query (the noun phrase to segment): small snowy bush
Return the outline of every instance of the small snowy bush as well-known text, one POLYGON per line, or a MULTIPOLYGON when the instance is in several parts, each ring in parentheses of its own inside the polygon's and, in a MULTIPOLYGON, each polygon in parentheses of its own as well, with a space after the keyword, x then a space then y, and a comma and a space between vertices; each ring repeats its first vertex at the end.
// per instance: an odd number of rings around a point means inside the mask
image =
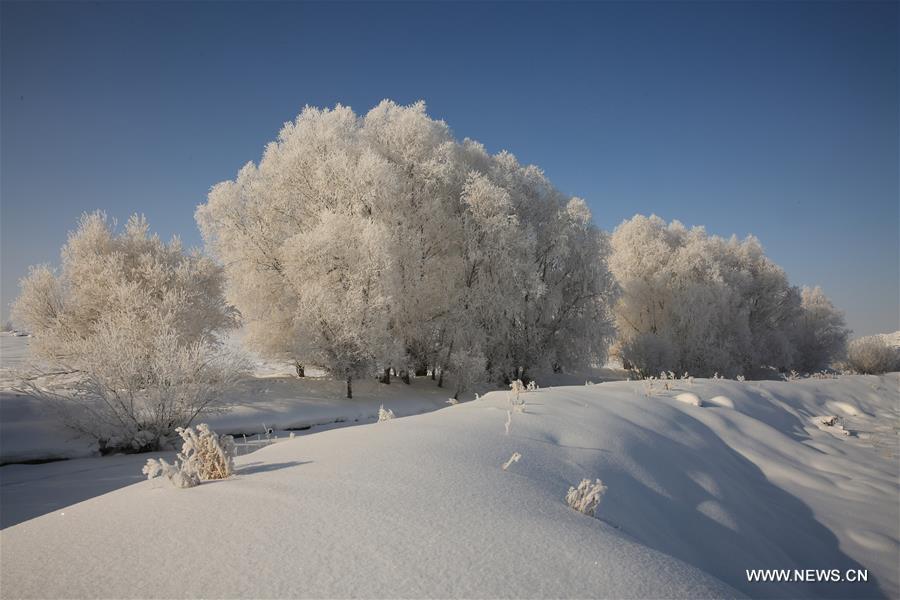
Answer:
POLYGON ((378 416, 378 422, 382 422, 390 420, 395 418, 395 416, 391 409, 385 409, 382 404, 379 409, 378 416))
POLYGON ((182 449, 173 465, 162 459, 149 459, 142 471, 150 480, 159 477, 166 477, 175 487, 182 488, 194 487, 202 481, 225 479, 233 473, 234 467, 235 446, 232 436, 219 436, 205 424, 200 424, 195 428, 189 427, 176 429, 183 441, 182 449))
POLYGON ((588 516, 594 516, 596 509, 607 489, 599 478, 592 483, 589 479, 583 479, 577 487, 570 487, 566 496, 566 502, 569 507, 588 516))
POLYGON ((194 474, 183 468, 182 464, 177 461, 174 465, 169 463, 164 459, 148 459, 142 471, 147 476, 148 480, 158 477, 166 477, 174 487, 183 489, 197 486, 200 482, 199 478, 194 474))
POLYGON ((881 338, 877 336, 870 336, 857 339, 851 342, 849 346, 848 361, 851 368, 858 373, 867 374, 880 374, 896 370, 900 362, 897 349, 890 346, 881 338))

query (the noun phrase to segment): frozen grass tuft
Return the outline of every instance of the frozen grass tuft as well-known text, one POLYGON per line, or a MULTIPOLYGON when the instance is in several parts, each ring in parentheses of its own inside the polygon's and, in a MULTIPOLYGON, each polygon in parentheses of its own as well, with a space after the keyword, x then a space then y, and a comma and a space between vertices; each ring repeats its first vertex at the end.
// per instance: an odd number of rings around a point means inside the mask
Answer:
POLYGON ((378 416, 378 422, 382 422, 394 419, 395 417, 394 413, 389 409, 385 409, 382 404, 379 409, 378 416))
POLYGON ((570 487, 566 496, 566 502, 569 507, 588 516, 594 516, 596 509, 607 489, 599 478, 592 483, 589 479, 583 479, 577 487, 570 487))
POLYGON ((183 440, 182 449, 173 465, 162 459, 149 459, 142 471, 150 479, 165 477, 176 487, 181 488, 194 487, 202 481, 224 479, 233 474, 234 464, 235 448, 232 436, 219 436, 205 424, 199 424, 196 429, 191 427, 175 429, 183 440))

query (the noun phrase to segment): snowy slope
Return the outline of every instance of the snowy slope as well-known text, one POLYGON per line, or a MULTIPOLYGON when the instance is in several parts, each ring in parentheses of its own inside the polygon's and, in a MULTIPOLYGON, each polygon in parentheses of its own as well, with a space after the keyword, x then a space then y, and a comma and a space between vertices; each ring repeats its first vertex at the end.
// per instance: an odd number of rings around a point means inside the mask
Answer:
POLYGON ((180 491, 154 481, 133 485, 0 532, 2 597, 290 597, 623 597, 728 596, 738 591, 754 597, 896 597, 898 593, 897 374, 887 376, 756 383, 702 380, 648 397, 639 381, 549 389, 528 393, 526 414, 513 413, 509 436, 504 433, 508 407, 505 392, 419 416, 325 432, 279 443, 240 459, 237 477, 180 491), (869 583, 747 583, 745 568, 869 568, 869 583), (600 477, 609 488, 595 520, 568 509, 563 501, 567 487, 585 477, 600 477), (840 415, 851 436, 817 422, 824 415, 840 415), (674 398, 680 392, 697 395, 701 408, 674 398), (499 467, 516 450, 523 456, 505 472, 499 467))

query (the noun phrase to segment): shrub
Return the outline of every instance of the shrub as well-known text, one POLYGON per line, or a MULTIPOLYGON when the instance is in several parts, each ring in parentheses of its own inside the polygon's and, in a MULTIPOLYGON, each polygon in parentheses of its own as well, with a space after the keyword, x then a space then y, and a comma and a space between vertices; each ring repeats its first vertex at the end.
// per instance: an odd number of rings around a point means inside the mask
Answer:
POLYGON ((588 479, 583 479, 577 487, 570 487, 566 496, 566 502, 569 507, 588 516, 594 516, 596 509, 607 489, 599 478, 593 483, 588 479))
POLYGON ((178 434, 178 427, 188 427, 197 416, 217 411, 216 402, 223 391, 233 385, 244 372, 243 362, 223 352, 218 346, 202 340, 189 344, 179 343, 177 333, 168 328, 145 339, 146 331, 128 327, 131 315, 105 319, 89 339, 73 342, 72 347, 77 356, 78 378, 62 391, 39 387, 32 381, 22 390, 45 403, 67 427, 96 440, 102 452, 143 452, 169 447, 178 434))
POLYGON ((185 253, 177 239, 167 244, 150 234, 145 219, 134 216, 119 234, 102 213, 85 214, 61 251, 62 263, 58 273, 45 266, 35 267, 21 283, 21 292, 13 307, 13 316, 35 335, 30 350, 35 358, 59 370, 78 375, 75 383, 62 394, 27 383, 25 392, 50 402, 66 425, 97 440, 101 451, 146 451, 164 447, 176 434, 176 427, 188 427, 197 416, 212 409, 220 391, 243 375, 243 362, 222 352, 219 337, 223 331, 236 325, 238 313, 223 300, 224 275, 222 269, 198 253, 185 253))
POLYGON ((202 481, 225 479, 233 473, 234 467, 235 445, 231 436, 219 436, 205 424, 199 424, 196 429, 190 427, 176 429, 183 441, 182 449, 173 465, 162 459, 149 459, 142 471, 150 479, 161 476, 166 477, 175 487, 182 488, 194 487, 202 481))
POLYGON ((854 340, 849 344, 848 361, 850 366, 855 372, 866 374, 881 374, 897 369, 900 362, 900 354, 897 349, 890 346, 881 338, 877 336, 870 336, 854 340))
POLYGON ((643 378, 659 372, 672 365, 674 361, 674 353, 671 343, 666 339, 652 333, 643 333, 623 342, 621 348, 621 354, 626 360, 631 371, 636 375, 643 378))
POLYGON ((378 422, 382 422, 396 418, 394 414, 391 409, 385 409, 382 404, 379 409, 378 416, 378 422))

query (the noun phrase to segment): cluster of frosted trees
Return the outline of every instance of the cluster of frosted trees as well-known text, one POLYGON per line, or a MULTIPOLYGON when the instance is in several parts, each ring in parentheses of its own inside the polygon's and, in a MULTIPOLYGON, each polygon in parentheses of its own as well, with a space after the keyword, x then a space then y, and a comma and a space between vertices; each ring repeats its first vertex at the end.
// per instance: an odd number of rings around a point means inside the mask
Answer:
POLYGON ((410 373, 452 374, 457 393, 479 379, 507 382, 539 370, 569 370, 604 362, 610 343, 627 367, 643 377, 665 371, 752 376, 761 368, 810 372, 826 367, 845 351, 847 332, 842 317, 818 288, 801 290, 789 284, 784 272, 767 258, 755 238, 727 240, 654 217, 637 216, 619 226, 611 237, 595 228, 585 201, 561 194, 535 166, 522 166, 507 152, 491 155, 475 141, 454 139, 445 123, 428 118, 423 103, 402 107, 386 100, 362 117, 342 105, 332 110, 305 109, 266 149, 258 165, 247 163, 234 180, 217 184, 195 214, 211 258, 150 235, 145 220, 134 217, 119 234, 100 212, 85 216, 64 247, 59 271, 37 266, 22 282, 13 317, 34 334, 32 350, 43 361, 82 374, 74 394, 84 409, 66 420, 110 447, 153 448, 191 422, 242 369, 220 352, 220 335, 241 323, 247 345, 263 354, 321 367, 345 381, 351 397, 353 378, 395 372, 408 383, 410 373))
POLYGON ((742 240, 709 236, 702 227, 687 228, 677 221, 667 224, 658 217, 637 216, 621 224, 611 236, 612 254, 608 262, 621 290, 614 311, 618 334, 616 351, 626 365, 644 375, 654 375, 662 371, 688 372, 697 376, 753 374, 763 367, 808 372, 824 369, 844 352, 848 333, 842 316, 819 289, 791 287, 783 270, 766 257, 758 241, 752 237, 742 240))
POLYGON ((585 201, 558 192, 535 166, 521 166, 508 152, 490 156, 478 142, 455 140, 445 123, 429 118, 422 102, 404 108, 386 100, 362 117, 342 105, 332 110, 305 109, 267 148, 258 165, 249 162, 234 179, 216 185, 195 215, 209 250, 226 267, 228 299, 242 312, 247 344, 261 352, 321 366, 347 381, 348 397, 353 379, 376 371, 453 373, 458 387, 484 375, 498 381, 521 376, 521 370, 575 368, 605 359, 612 323, 608 311, 614 286, 606 264, 608 240, 593 224, 585 201))

